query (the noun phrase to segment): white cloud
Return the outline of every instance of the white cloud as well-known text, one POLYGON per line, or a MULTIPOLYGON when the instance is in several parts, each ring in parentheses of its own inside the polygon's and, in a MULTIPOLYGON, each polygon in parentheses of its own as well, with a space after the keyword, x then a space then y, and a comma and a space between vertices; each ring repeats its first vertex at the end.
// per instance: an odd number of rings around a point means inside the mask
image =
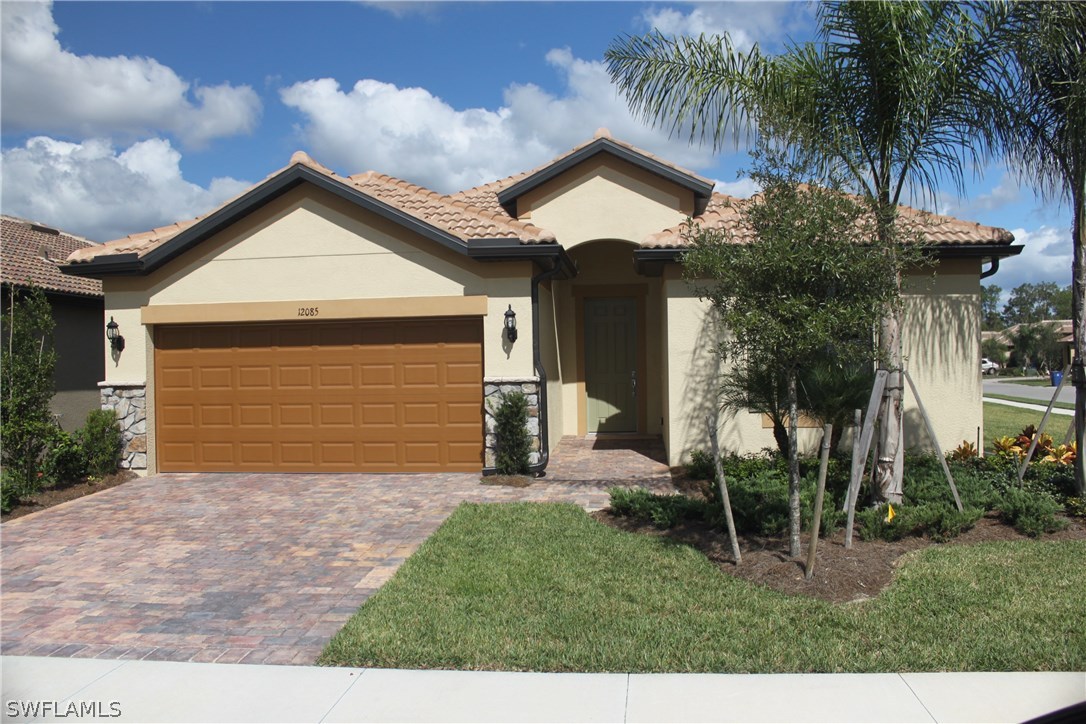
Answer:
POLYGON ((1002 260, 999 271, 990 278, 982 280, 982 284, 996 284, 1007 292, 1023 283, 1055 282, 1062 287, 1071 283, 1072 247, 1070 228, 1059 228, 1045 225, 1032 230, 1017 228, 1012 230, 1016 244, 1023 244, 1024 248, 1020 255, 1002 260))
POLYGON ((210 86, 190 85, 171 69, 150 58, 121 56, 105 57, 73 54, 60 45, 50 3, 26 2, 2 2, 0 60, 2 67, 3 129, 5 133, 30 131, 85 137, 129 138, 170 133, 190 147, 201 147, 214 138, 252 132, 258 121, 262 107, 258 95, 251 87, 225 84, 210 86))
POLYGON ((206 189, 183 179, 180 167, 181 154, 165 139, 151 139, 138 142, 119 152, 106 140, 96 138, 73 144, 39 135, 28 140, 24 146, 4 151, 2 157, 2 196, 4 212, 45 223, 93 240, 108 240, 203 214, 247 188, 250 184, 231 178, 215 178, 206 189))
POLYGON ((764 2, 724 2, 699 4, 687 13, 672 7, 652 8, 643 13, 641 19, 646 26, 665 35, 706 36, 729 34, 735 47, 748 50, 755 42, 763 44, 776 42, 810 18, 810 9, 801 3, 785 2, 764 2))
POLYGON ((425 0, 372 0, 368 1, 364 0, 360 3, 388 13, 399 19, 421 16, 427 18, 435 17, 442 2, 432 2, 425 0))
POLYGON ((732 182, 727 182, 716 180, 714 188, 715 192, 723 193, 738 198, 749 198, 761 191, 761 186, 751 179, 747 178, 743 178, 732 182))
POLYGON ((616 91, 602 62, 576 59, 567 48, 549 51, 547 60, 562 76, 567 90, 557 97, 532 84, 514 84, 505 88, 502 107, 457 109, 424 88, 402 88, 372 79, 362 79, 345 92, 334 79, 324 78, 297 83, 280 91, 283 102, 305 116, 299 131, 319 161, 350 173, 372 169, 398 176, 442 192, 455 191, 531 168, 592 137, 598 127, 607 127, 613 136, 691 168, 703 168, 713 161, 711 148, 692 147, 684 140, 668 138, 666 131, 650 129, 631 115, 623 99, 616 91))

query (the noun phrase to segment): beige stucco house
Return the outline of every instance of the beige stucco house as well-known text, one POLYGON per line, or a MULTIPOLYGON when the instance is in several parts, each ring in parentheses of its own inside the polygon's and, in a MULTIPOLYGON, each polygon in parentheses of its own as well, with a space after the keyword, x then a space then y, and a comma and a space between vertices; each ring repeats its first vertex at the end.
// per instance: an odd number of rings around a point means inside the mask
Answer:
MULTIPOLYGON (((108 350, 102 404, 117 408, 127 430, 126 465, 141 471, 478 471, 492 464, 491 403, 503 391, 518 388, 528 394, 538 470, 561 437, 600 434, 661 436, 672 465, 706 444, 705 413, 715 408, 717 329, 707 307, 681 278, 682 224, 691 216, 703 225, 725 225, 735 216, 734 199, 713 192, 713 182, 601 133, 538 169, 451 195, 443 195, 376 172, 342 178, 302 153, 251 190, 202 217, 75 252, 64 271, 103 279, 107 312, 127 342, 122 351, 108 350), (515 315, 515 336, 504 329, 510 312, 515 315)), ((981 424, 979 298, 983 268, 1019 251, 1007 231, 942 217, 924 217, 924 231, 936 265, 908 280, 905 344, 908 363, 945 447, 975 437, 981 424)), ((761 416, 744 414, 720 420, 722 445, 741 452, 774 444, 761 416)), ((907 442, 925 441, 909 407, 907 442)), ((902 213, 920 223, 922 215, 906 208, 902 213)))

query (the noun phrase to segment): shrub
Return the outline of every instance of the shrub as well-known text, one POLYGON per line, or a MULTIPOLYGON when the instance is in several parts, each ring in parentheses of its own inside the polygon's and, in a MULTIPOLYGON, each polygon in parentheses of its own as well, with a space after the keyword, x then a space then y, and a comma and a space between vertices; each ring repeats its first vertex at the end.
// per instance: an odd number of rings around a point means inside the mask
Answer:
POLYGON ((977 520, 984 515, 983 509, 966 507, 961 513, 949 505, 938 503, 931 503, 917 506, 903 505, 895 509, 895 517, 888 521, 888 509, 886 505, 857 511, 858 533, 863 540, 876 540, 896 541, 908 536, 926 535, 936 542, 945 542, 972 528, 977 520))
POLYGON ((0 470, 0 512, 7 513, 11 511, 20 501, 20 494, 19 487, 13 477, 5 470, 0 470))
POLYGON ((1021 533, 1031 537, 1037 537, 1044 533, 1051 533, 1066 527, 1067 522, 1055 516, 1061 509, 1061 505, 1049 495, 1041 492, 1010 487, 1003 494, 999 503, 1000 516, 1021 533))
POLYGON ((650 522, 658 528, 665 529, 673 527, 680 522, 686 520, 694 520, 715 521, 721 514, 719 507, 703 500, 698 500, 682 495, 658 495, 641 488, 629 489, 616 487, 609 490, 612 512, 617 515, 650 522))
POLYGON ((122 450, 123 436, 115 414, 112 410, 93 410, 88 415, 83 428, 75 436, 82 448, 86 467, 86 473, 95 477, 103 477, 117 472, 122 450))
POLYGON ((687 466, 686 471, 689 476, 696 479, 714 481, 716 476, 714 463, 711 454, 699 449, 691 452, 690 458, 690 462, 687 466))
POLYGON ((497 448, 496 453, 496 469, 499 475, 522 475, 529 473, 529 461, 531 442, 527 428, 528 418, 528 409, 527 398, 522 392, 513 391, 503 395, 500 403, 495 412, 497 448))
POLYGON ((61 483, 81 480, 86 474, 87 468, 86 456, 83 447, 77 439, 58 427, 53 433, 44 461, 44 468, 45 478, 51 483, 61 483))
POLYGON ((1068 497, 1064 503, 1065 513, 1068 515, 1082 518, 1086 518, 1086 498, 1078 497, 1068 497))

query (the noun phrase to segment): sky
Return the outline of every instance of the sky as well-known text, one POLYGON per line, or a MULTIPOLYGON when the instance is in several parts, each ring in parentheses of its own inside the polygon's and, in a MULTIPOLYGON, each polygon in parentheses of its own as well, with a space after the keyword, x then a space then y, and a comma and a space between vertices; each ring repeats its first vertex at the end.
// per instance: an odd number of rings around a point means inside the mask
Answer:
MULTIPOLYGON (((615 37, 658 31, 669 34, 729 33, 736 45, 778 53, 815 35, 815 7, 807 2, 630 3, 534 2, 0 2, 0 210, 100 242, 200 215, 287 165, 297 149, 344 176, 373 169, 448 193, 530 169, 591 138, 597 128, 717 181, 717 190, 746 198, 757 189, 741 173, 750 163, 744 148, 695 146, 633 116, 607 75, 602 56, 615 37)), ((1071 283, 1071 216, 1068 204, 1041 200, 1028 183, 996 163, 973 170, 964 195, 941 188, 933 205, 916 198, 915 205, 1010 231, 1026 249, 985 282, 1009 290, 1025 282, 1071 283)))

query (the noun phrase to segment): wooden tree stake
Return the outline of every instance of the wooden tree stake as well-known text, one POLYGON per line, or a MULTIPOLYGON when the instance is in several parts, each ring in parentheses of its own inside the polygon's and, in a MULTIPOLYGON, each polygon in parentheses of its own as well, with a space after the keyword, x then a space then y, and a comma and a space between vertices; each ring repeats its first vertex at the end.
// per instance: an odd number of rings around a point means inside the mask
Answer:
POLYGON ((1018 483, 1021 488, 1023 481, 1025 472, 1034 453, 1041 435, 1044 431, 1049 417, 1060 392, 1065 382, 1069 375, 1070 367, 1066 367, 1063 372, 1060 382, 1055 391, 1048 405, 1031 443, 1027 453, 1018 471, 1018 483))
POLYGON ((812 525, 811 538, 808 549, 808 554, 805 569, 805 579, 811 579, 814 571, 823 505, 832 430, 832 424, 825 424, 823 430, 823 438, 821 448, 821 457, 812 525))
POLYGON ((726 519, 731 546, 736 565, 741 564, 741 555, 734 523, 727 486, 720 458, 716 425, 712 415, 707 415, 706 419, 711 445, 711 452, 719 490, 726 519))
POLYGON ((878 370, 876 376, 860 436, 858 463, 854 445, 854 457, 848 493, 846 497, 847 513, 847 520, 845 534, 845 548, 851 548, 852 540, 852 530, 854 522, 855 507, 868 453, 870 449, 879 407, 889 373, 885 370, 878 370))
POLYGON ((916 387, 908 371, 904 369, 904 376, 911 390, 926 428, 952 492, 956 506, 960 513, 964 510, 954 481, 948 466, 945 453, 939 443, 932 423, 925 409, 916 387))

